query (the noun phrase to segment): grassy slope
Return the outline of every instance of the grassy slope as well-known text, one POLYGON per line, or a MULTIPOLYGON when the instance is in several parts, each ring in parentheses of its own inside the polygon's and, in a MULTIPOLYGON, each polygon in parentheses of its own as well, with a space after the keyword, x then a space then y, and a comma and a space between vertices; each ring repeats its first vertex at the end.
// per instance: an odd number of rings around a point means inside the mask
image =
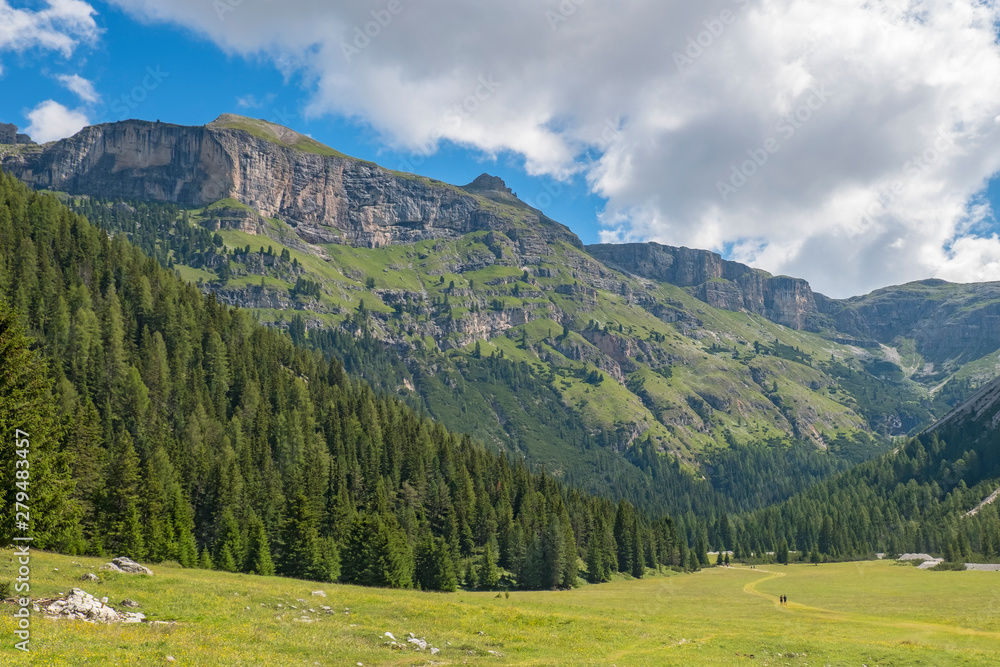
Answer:
MULTIPOLYGON (((322 246, 323 257, 280 243, 277 234, 268 237, 254 236, 233 229, 219 232, 228 248, 272 246, 276 255, 286 248, 325 289, 319 303, 309 308, 313 313, 344 317, 363 299, 368 310, 388 317, 392 310, 380 296, 365 289, 365 279, 375 279, 375 292, 398 289, 430 299, 445 297, 452 280, 459 291, 473 286, 482 299, 498 299, 511 309, 534 304, 536 320, 512 330, 511 340, 499 337, 492 342, 510 358, 532 362, 542 373, 549 364, 538 364, 538 352, 551 354, 562 380, 554 385, 561 391, 567 405, 577 408, 592 427, 607 427, 623 422, 637 425, 688 458, 723 441, 726 429, 739 441, 785 437, 791 426, 754 383, 745 381, 748 355, 734 360, 731 355, 710 355, 704 350, 712 341, 746 352, 755 341, 766 344, 778 339, 820 359, 853 356, 849 349, 808 333, 793 331, 760 317, 713 309, 676 287, 662 284, 656 296, 679 304, 702 321, 697 340, 619 296, 601 291, 594 303, 585 304, 553 291, 556 286, 574 281, 566 267, 551 263, 552 278, 537 277, 531 291, 544 293, 545 299, 509 296, 513 285, 487 285, 499 279, 519 277, 523 270, 515 266, 494 266, 458 274, 448 269, 488 250, 483 243, 484 232, 459 238, 374 249, 335 245, 322 246), (590 321, 622 323, 633 328, 632 340, 649 340, 652 335, 665 336, 664 349, 679 361, 677 376, 669 381, 649 372, 648 365, 639 363, 639 374, 663 414, 655 416, 628 388, 610 381, 593 388, 574 376, 586 369, 588 364, 572 361, 546 340, 560 333, 561 325, 544 316, 557 309, 574 315, 574 330, 582 329, 590 321), (687 405, 686 396, 705 392, 733 397, 734 410, 718 412, 707 422, 687 405), (520 351, 516 344, 524 328, 535 351, 520 351), (667 429, 663 421, 677 425, 667 429)), ((864 422, 850 406, 807 389, 812 382, 831 383, 819 370, 785 360, 760 358, 765 373, 785 378, 779 391, 789 397, 788 407, 795 413, 807 411, 818 416, 815 433, 825 437, 864 428, 864 422)), ((426 321, 426 315, 410 322, 403 318, 390 318, 386 327, 390 335, 406 338, 407 325, 426 321)), ((455 318, 468 316, 467 300, 450 296, 455 318)), ((260 285, 259 276, 231 278, 229 286, 260 285)), ((576 335, 572 341, 590 350, 593 345, 576 335)), ((291 288, 291 283, 276 281, 268 284, 279 289, 291 288)), ((276 320, 277 313, 263 312, 262 320, 276 320)), ((560 254, 578 251, 563 247, 560 254)))
MULTIPOLYGON (((6 665, 156 665, 173 655, 179 665, 424 665, 432 658, 427 652, 395 651, 384 645, 385 630, 402 639, 410 631, 443 649, 432 661, 436 664, 503 665, 722 665, 745 664, 794 665, 988 665, 1000 661, 1000 595, 996 591, 997 572, 930 572, 884 562, 716 569, 695 574, 622 581, 565 592, 512 593, 508 600, 491 593, 436 594, 368 589, 156 566, 154 577, 108 576, 103 583, 83 585, 88 592, 117 601, 127 596, 137 600, 150 619, 177 620, 174 626, 95 626, 80 622, 33 620, 33 656, 27 657, 13 650, 11 605, 0 611, 0 662, 6 665), (296 621, 304 605, 316 609, 324 603, 338 612, 310 614, 314 623, 296 621), (775 603, 782 593, 792 601, 784 608, 775 603), (318 587, 326 590, 327 598, 310 596, 318 587)), ((33 559, 32 591, 43 598, 74 587, 81 573, 102 561, 37 553, 33 559)), ((3 577, 10 577, 9 552, 3 552, 3 577)))
MULTIPOLYGON (((371 249, 335 244, 307 245, 281 220, 259 219, 260 235, 226 227, 218 232, 227 248, 271 248, 276 259, 286 250, 290 259, 265 270, 264 289, 281 304, 303 315, 308 326, 337 326, 351 316, 363 299, 375 334, 406 354, 412 375, 437 380, 416 383, 414 394, 397 379, 385 383, 450 427, 506 449, 520 450, 549 469, 586 477, 602 466, 578 454, 579 434, 542 433, 551 409, 524 415, 513 432, 508 422, 488 395, 492 387, 478 383, 471 404, 457 405, 455 392, 464 362, 479 338, 484 355, 502 351, 506 358, 529 363, 534 381, 553 390, 571 418, 592 434, 603 432, 616 452, 647 433, 662 450, 673 452, 694 467, 731 442, 752 443, 800 437, 818 445, 868 429, 863 407, 825 368, 831 357, 849 363, 861 374, 868 352, 831 342, 813 334, 791 330, 757 316, 714 309, 674 286, 635 279, 601 268, 568 241, 552 241, 540 259, 524 266, 516 243, 503 234, 480 231, 465 236, 371 249), (607 367, 608 356, 589 327, 591 321, 608 330, 614 344, 630 347, 621 383, 609 374, 597 386, 584 381, 597 362, 607 367), (321 288, 320 298, 290 295, 297 274, 291 270, 293 258, 321 288), (681 314, 681 322, 663 321, 626 294, 648 297, 681 314), (769 347, 776 341, 802 353, 805 363, 754 352, 754 346, 769 347), (527 315, 528 323, 505 330, 497 323, 509 315, 515 322, 527 315), (499 325, 488 342, 468 329, 499 325), (571 330, 565 341, 561 336, 564 322, 571 330), (666 365, 673 371, 669 378, 659 373, 666 365), (530 273, 528 282, 520 281, 525 268, 530 273), (520 345, 522 334, 527 337, 528 349, 520 345)), ((262 283, 259 260, 252 256, 247 264, 230 261, 231 276, 224 286, 205 279, 212 273, 178 266, 183 277, 230 293, 226 301, 255 304, 262 283)), ((193 224, 214 220, 218 209, 246 208, 226 199, 203 209, 187 211, 193 224)), ((255 311, 263 322, 288 322, 296 313, 269 307, 255 311)), ((525 212, 510 202, 488 200, 485 204, 516 221, 525 212)))

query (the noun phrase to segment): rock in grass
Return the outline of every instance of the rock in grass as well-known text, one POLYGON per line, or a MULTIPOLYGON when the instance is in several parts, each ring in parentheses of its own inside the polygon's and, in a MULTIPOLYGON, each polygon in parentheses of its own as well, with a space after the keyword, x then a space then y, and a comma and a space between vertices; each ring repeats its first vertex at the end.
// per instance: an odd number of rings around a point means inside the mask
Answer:
POLYGON ((133 574, 142 574, 152 576, 153 572, 149 569, 137 563, 126 557, 119 557, 112 560, 112 564, 116 566, 123 572, 133 574))
POLYGON ((103 601, 80 589, 74 588, 70 594, 64 599, 53 601, 45 607, 44 612, 48 617, 82 620, 93 623, 142 623, 146 618, 143 614, 130 612, 120 613, 109 606, 103 601))
POLYGON ((81 580, 86 581, 91 581, 95 582, 99 581, 99 577, 92 573, 86 573, 81 576, 81 580))
POLYGON ((121 601, 121 606, 126 607, 133 608, 137 608, 141 606, 138 602, 128 598, 121 601))

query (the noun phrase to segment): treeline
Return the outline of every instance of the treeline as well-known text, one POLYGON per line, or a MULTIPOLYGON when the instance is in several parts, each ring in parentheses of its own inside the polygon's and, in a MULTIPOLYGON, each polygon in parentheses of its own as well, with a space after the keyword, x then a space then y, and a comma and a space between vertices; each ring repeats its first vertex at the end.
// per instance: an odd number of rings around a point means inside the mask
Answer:
POLYGON ((100 220, 103 228, 113 235, 123 234, 134 245, 138 247, 148 256, 156 259, 162 266, 171 268, 176 264, 191 266, 195 268, 216 268, 228 262, 221 237, 200 226, 190 223, 187 212, 174 204, 149 202, 130 202, 109 200, 97 197, 72 197, 67 201, 71 209, 91 220, 100 220))
MULTIPOLYGON (((568 489, 548 475, 533 475, 524 464, 489 452, 346 375, 339 359, 294 345, 286 333, 262 327, 241 311, 223 306, 181 281, 119 235, 110 238, 49 196, 36 194, 6 175, 0 175, 0 299, 11 306, 0 305, 0 413, 5 459, 10 461, 13 427, 31 432, 31 506, 35 546, 73 553, 114 554, 152 561, 174 559, 184 565, 387 586, 452 590, 460 578, 477 586, 565 587, 576 584, 581 559, 591 581, 602 581, 622 569, 640 577, 648 566, 692 564, 690 549, 670 518, 653 520, 626 501, 614 502, 568 489)), ((11 470, 3 470, 3 542, 12 533, 11 470)))
POLYGON ((971 518, 965 514, 1000 486, 1000 453, 996 446, 996 431, 980 425, 961 424, 908 441, 894 452, 865 463, 814 486, 787 501, 737 519, 732 542, 733 548, 759 553, 791 549, 829 559, 844 560, 869 557, 875 553, 923 552, 945 555, 949 558, 996 560, 1000 554, 1000 502, 988 506, 971 518))
MULTIPOLYGON (((592 432, 552 385, 559 377, 540 375, 527 364, 494 355, 444 353, 418 345, 403 354, 372 336, 371 315, 361 306, 338 328, 309 329, 301 313, 292 314, 285 325, 295 344, 321 351, 328 359, 339 358, 350 377, 365 380, 377 392, 395 396, 414 409, 524 461, 536 471, 545 466, 565 484, 591 494, 627 501, 653 515, 694 515, 701 524, 692 533, 708 532, 720 514, 750 511, 783 500, 844 467, 841 458, 853 461, 866 460, 877 447, 870 442, 844 442, 851 447, 832 446, 833 457, 807 444, 766 443, 720 451, 704 470, 706 480, 694 475, 673 456, 663 454, 625 427, 592 432)), ((124 234, 169 267, 171 257, 190 257, 187 238, 198 241, 192 247, 214 254, 212 234, 186 220, 183 211, 172 205, 134 202, 111 202, 85 198, 73 201, 91 216, 91 222, 114 234, 124 234)), ((272 249, 261 245, 259 254, 249 247, 233 249, 224 266, 233 265, 234 271, 269 272, 295 280, 293 294, 312 299, 320 295, 320 285, 301 276, 285 251, 278 257, 272 249)), ((776 343, 755 346, 757 353, 802 360, 799 350, 776 343)), ((395 304, 397 312, 436 313, 441 309, 422 301, 395 304)), ((593 320, 588 328, 624 330, 622 323, 600 324, 593 320)), ((594 385, 604 379, 597 370, 579 376, 594 385)), ((669 377, 671 370, 668 365, 656 371, 669 377)), ((442 308, 448 297, 433 299, 442 308)), ((365 286, 374 287, 374 280, 369 277, 365 286)))

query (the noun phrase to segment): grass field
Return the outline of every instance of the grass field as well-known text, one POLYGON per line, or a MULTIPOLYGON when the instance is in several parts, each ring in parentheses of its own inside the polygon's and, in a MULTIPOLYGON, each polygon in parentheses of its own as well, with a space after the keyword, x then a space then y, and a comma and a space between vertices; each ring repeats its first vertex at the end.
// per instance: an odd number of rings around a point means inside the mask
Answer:
MULTIPOLYGON (((176 621, 175 625, 107 626, 33 618, 31 657, 13 650, 13 606, 7 604, 0 615, 0 664, 7 665, 567 665, 639 666, 666 665, 821 665, 889 666, 1000 665, 1000 572, 930 572, 886 562, 711 569, 692 575, 674 575, 585 587, 565 592, 511 593, 509 599, 492 593, 435 594, 370 589, 183 569, 167 564, 156 566, 154 578, 107 574, 101 583, 78 582, 80 575, 102 564, 100 560, 35 553, 32 562, 32 593, 47 598, 76 586, 116 603, 127 596, 138 601, 150 619, 176 621), (442 651, 395 650, 386 645, 386 630, 401 640, 411 631, 442 651), (776 604, 781 593, 790 596, 787 607, 776 604), (317 588, 326 591, 325 598, 310 595, 317 588), (335 613, 325 614, 319 605, 329 605, 335 613)), ((11 551, 0 552, 0 579, 11 578, 11 551)))

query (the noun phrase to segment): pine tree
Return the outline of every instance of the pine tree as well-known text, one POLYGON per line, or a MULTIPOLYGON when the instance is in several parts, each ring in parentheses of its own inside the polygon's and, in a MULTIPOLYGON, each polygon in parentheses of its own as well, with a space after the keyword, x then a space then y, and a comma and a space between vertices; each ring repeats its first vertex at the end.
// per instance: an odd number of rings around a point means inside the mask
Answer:
POLYGON ((789 549, 788 544, 785 538, 781 538, 775 551, 775 559, 777 563, 788 565, 789 561, 789 549))
POLYGON ((449 592, 457 590, 457 580, 454 563, 451 558, 451 550, 442 538, 434 538, 428 533, 415 550, 415 579, 418 586, 424 590, 444 591, 449 592))
POLYGON ((230 572, 236 572, 241 570, 246 557, 243 537, 231 509, 226 506, 221 513, 219 528, 215 543, 215 552, 213 560, 218 570, 230 572))
POLYGON ((280 572, 285 576, 303 579, 326 580, 324 562, 318 529, 318 520, 307 497, 300 492, 293 495, 290 499, 282 532, 283 551, 280 561, 280 572))
POLYGON ((463 580, 464 578, 464 584, 467 589, 474 590, 478 589, 479 585, 478 580, 478 572, 473 559, 468 559, 466 565, 463 580))
POLYGON ((269 577, 275 573, 275 568, 272 560, 267 532, 263 522, 258 518, 256 514, 252 514, 250 519, 248 544, 246 561, 242 569, 245 572, 269 577))
POLYGON ((496 557, 490 542, 487 542, 482 557, 482 564, 479 571, 478 583, 478 587, 483 590, 495 590, 499 584, 500 574, 496 561, 496 557))
POLYGON ((139 462, 130 436, 119 429, 113 438, 113 447, 106 476, 106 484, 102 506, 103 522, 105 529, 105 548, 117 556, 124 556, 138 560, 143 558, 145 554, 142 526, 139 516, 139 462))
POLYGON ((23 333, 15 315, 0 298, 0 434, 0 454, 5 462, 0 468, 0 542, 9 545, 13 535, 17 493, 22 492, 30 498, 32 510, 31 532, 37 548, 63 548, 72 541, 68 536, 77 530, 80 507, 70 499, 74 487, 69 476, 70 461, 55 448, 62 432, 55 418, 45 364, 30 349, 30 343, 23 333))
POLYGON ((209 551, 207 547, 202 550, 201 555, 198 561, 198 568, 206 570, 210 570, 214 569, 214 564, 210 555, 209 551))
POLYGON ((353 522, 341 555, 341 580, 351 584, 396 588, 410 588, 413 582, 414 558, 403 533, 394 519, 360 512, 353 522))

